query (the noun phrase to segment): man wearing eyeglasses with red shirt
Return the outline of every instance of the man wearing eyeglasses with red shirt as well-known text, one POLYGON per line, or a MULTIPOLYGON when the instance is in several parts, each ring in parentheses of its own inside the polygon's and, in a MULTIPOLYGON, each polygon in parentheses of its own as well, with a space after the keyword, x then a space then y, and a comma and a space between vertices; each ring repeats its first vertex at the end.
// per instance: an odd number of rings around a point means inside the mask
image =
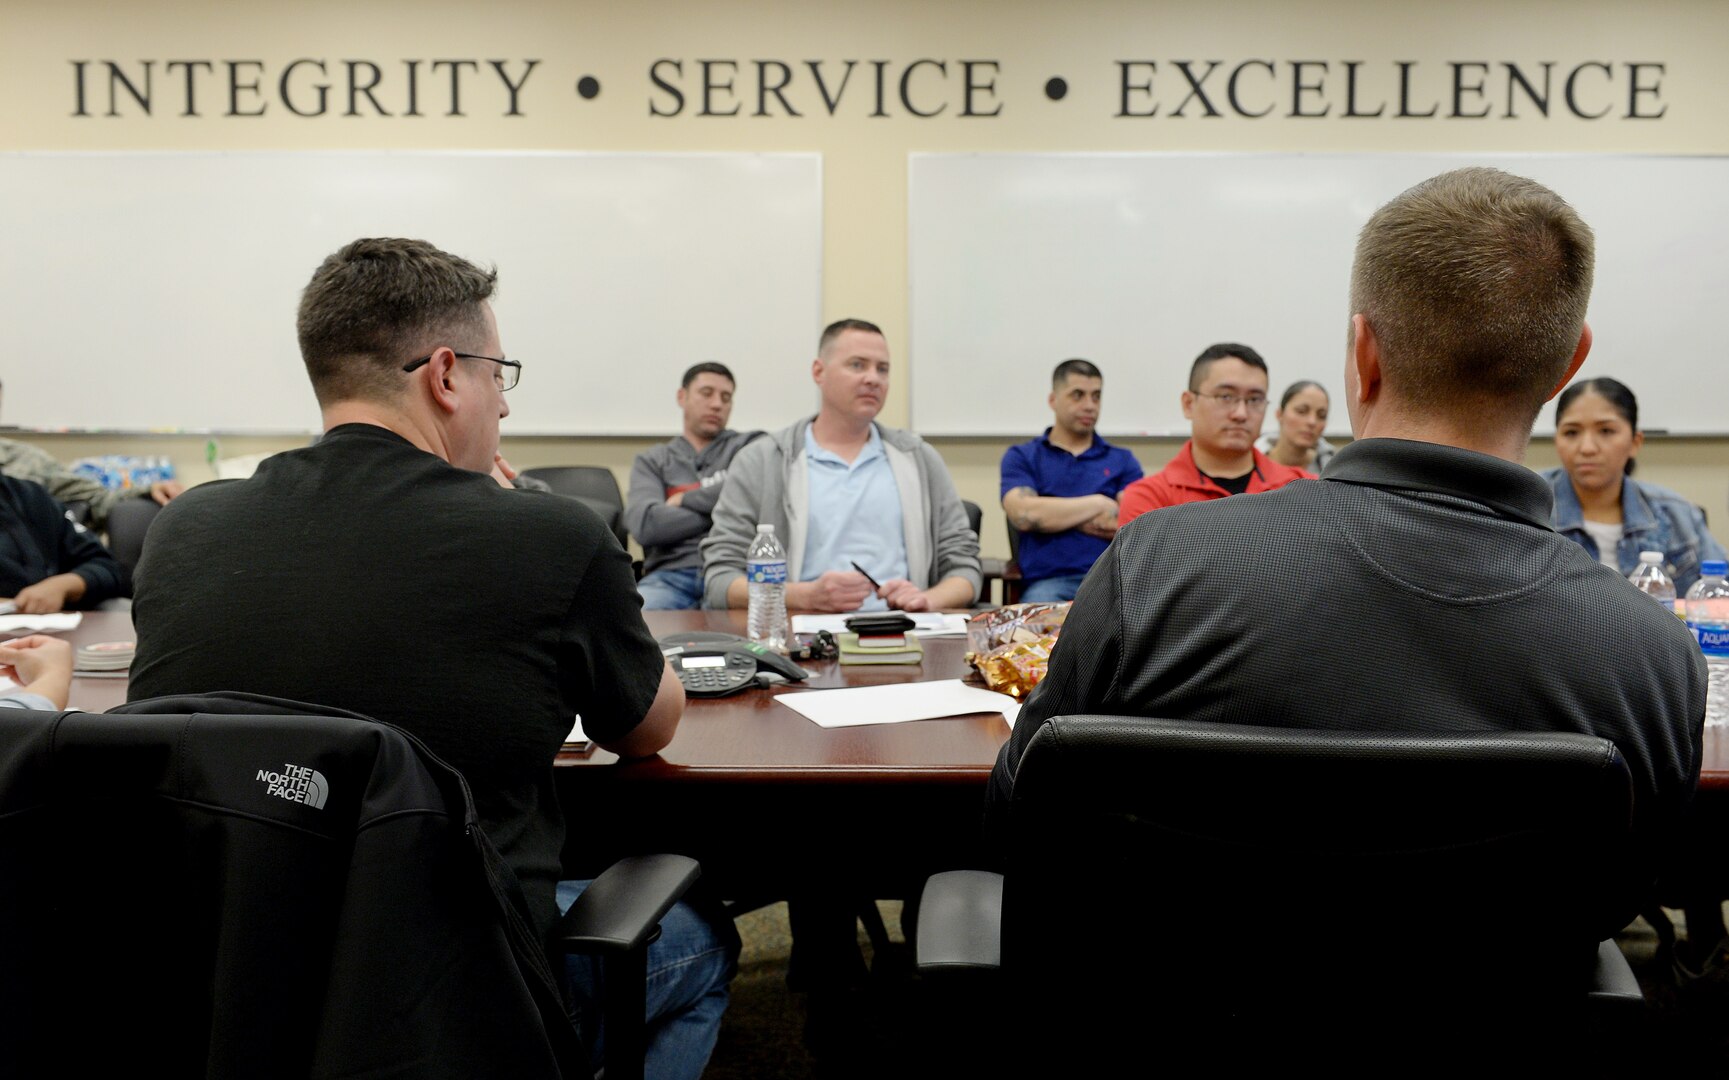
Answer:
POLYGON ((1119 526, 1142 514, 1162 507, 1275 490, 1297 479, 1313 479, 1313 474, 1272 460, 1254 448, 1267 407, 1269 382, 1266 362, 1253 348, 1235 342, 1210 345, 1195 359, 1182 400, 1183 415, 1191 421, 1191 438, 1161 471, 1131 484, 1121 492, 1119 526))

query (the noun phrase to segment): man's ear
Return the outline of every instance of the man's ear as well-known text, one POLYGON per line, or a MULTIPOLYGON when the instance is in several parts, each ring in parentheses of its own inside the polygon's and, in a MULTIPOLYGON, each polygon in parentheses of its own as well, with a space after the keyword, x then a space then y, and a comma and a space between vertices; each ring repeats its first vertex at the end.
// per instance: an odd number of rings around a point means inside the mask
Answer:
POLYGON ((1196 398, 1195 393, 1186 389, 1181 396, 1181 406, 1183 415, 1186 420, 1193 420, 1193 410, 1196 398))
POLYGON ((453 350, 447 347, 440 347, 433 353, 429 362, 418 373, 423 377, 429 394, 436 407, 447 413, 457 412, 461 403, 456 386, 457 358, 453 350))
POLYGON ((1370 403, 1377 397, 1382 376, 1381 356, 1378 339, 1372 327, 1362 313, 1352 315, 1353 335, 1352 340, 1352 363, 1357 377, 1355 391, 1356 400, 1361 403, 1370 403))
POLYGON ((811 376, 814 383, 819 383, 824 369, 824 365, 820 356, 812 360, 811 376))
POLYGON ((1551 400, 1573 380, 1589 353, 1593 340, 1592 332, 1587 322, 1582 324, 1581 336, 1567 370, 1545 400, 1551 400))

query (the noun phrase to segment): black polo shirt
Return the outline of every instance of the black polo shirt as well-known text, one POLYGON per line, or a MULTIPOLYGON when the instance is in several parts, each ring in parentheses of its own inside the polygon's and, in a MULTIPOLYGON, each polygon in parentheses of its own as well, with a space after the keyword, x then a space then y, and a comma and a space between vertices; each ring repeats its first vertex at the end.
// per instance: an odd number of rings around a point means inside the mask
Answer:
POLYGON ((1705 694, 1704 660, 1685 626, 1549 527, 1551 497, 1545 480, 1518 464, 1452 447, 1394 439, 1365 439, 1339 450, 1322 480, 1145 514, 1124 527, 1079 591, 1045 678, 1025 706, 992 774, 988 819, 998 827, 1022 750, 1043 721, 1062 714, 1106 713, 1270 726, 1393 732, 1574 731, 1610 738, 1628 761, 1635 785, 1637 826, 1655 848, 1679 821, 1697 784, 1705 694))

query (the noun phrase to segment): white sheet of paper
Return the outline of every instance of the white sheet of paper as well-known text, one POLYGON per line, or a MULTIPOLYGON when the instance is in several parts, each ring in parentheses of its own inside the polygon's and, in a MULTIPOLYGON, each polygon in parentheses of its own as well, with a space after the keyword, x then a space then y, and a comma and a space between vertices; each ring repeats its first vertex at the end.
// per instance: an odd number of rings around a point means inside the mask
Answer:
POLYGON ((16 614, 0 616, 0 633, 50 633, 68 631, 76 628, 81 624, 82 612, 62 612, 50 614, 16 614))
MULTIPOLYGON (((968 616, 935 612, 905 613, 914 620, 915 627, 909 632, 918 637, 965 636, 968 616)), ((823 630, 836 634, 847 632, 845 622, 852 614, 795 614, 791 620, 794 635, 803 633, 810 634, 823 630)))
POLYGON ((1011 728, 1021 706, 1010 696, 964 684, 960 679, 930 682, 897 684, 778 694, 775 700, 825 728, 906 722, 984 712, 1001 712, 1011 728))

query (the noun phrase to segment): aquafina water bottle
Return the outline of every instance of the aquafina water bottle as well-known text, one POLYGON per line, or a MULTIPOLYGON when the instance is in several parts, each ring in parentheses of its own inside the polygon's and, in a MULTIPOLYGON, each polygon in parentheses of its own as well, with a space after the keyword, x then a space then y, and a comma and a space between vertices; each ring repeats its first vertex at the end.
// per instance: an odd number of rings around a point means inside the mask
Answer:
POLYGON ((1705 722, 1707 726, 1729 725, 1729 583, 1724 578, 1729 572, 1729 564, 1721 560, 1710 560, 1701 563, 1701 577, 1688 592, 1686 602, 1686 618, 1698 641, 1707 661, 1709 676, 1705 722))
POLYGON ((758 524, 756 535, 747 553, 746 574, 748 589, 747 633, 750 639, 778 652, 786 653, 787 633, 786 597, 787 565, 786 554, 776 537, 773 524, 758 524))

